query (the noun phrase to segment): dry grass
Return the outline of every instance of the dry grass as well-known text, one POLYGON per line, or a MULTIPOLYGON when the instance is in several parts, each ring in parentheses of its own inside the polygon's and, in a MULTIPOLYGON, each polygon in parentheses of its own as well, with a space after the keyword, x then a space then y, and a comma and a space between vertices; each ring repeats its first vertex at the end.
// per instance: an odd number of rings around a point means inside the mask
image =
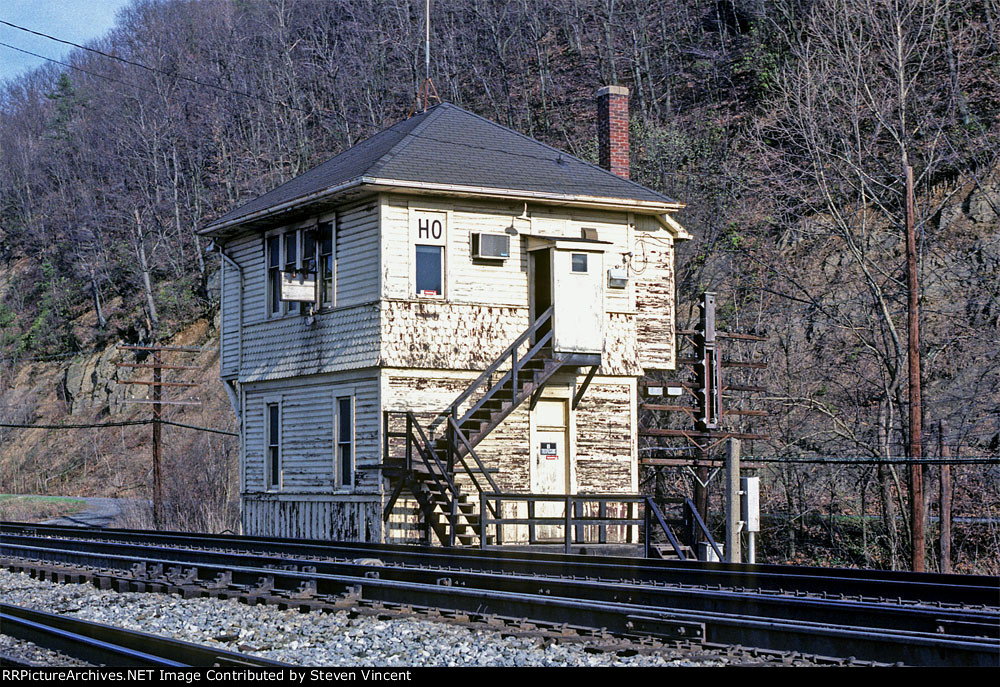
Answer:
POLYGON ((86 507, 85 500, 63 497, 0 494, 0 520, 24 522, 37 522, 51 519, 78 512, 86 507))

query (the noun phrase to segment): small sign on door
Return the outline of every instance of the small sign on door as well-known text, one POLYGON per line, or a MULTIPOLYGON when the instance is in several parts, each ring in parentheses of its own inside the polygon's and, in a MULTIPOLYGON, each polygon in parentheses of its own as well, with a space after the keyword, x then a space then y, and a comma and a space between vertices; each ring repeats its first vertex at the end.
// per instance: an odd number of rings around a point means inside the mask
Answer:
POLYGON ((544 457, 547 460, 558 460, 557 444, 554 442, 540 442, 540 455, 544 457))

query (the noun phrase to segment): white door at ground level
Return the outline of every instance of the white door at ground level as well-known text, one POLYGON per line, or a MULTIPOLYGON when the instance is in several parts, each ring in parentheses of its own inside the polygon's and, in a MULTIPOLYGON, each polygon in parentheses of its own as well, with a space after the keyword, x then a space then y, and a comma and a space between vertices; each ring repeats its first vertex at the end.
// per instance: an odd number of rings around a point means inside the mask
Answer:
MULTIPOLYGON (((535 444, 532 449, 531 489, 533 493, 542 494, 564 495, 569 493, 569 467, 567 425, 567 402, 563 400, 540 400, 536 406, 535 411, 536 430, 534 434, 535 444)), ((535 506, 535 517, 561 518, 565 517, 565 506, 563 500, 549 502, 538 502, 535 506)), ((536 536, 540 539, 562 538, 564 534, 563 526, 552 524, 536 527, 536 536)))

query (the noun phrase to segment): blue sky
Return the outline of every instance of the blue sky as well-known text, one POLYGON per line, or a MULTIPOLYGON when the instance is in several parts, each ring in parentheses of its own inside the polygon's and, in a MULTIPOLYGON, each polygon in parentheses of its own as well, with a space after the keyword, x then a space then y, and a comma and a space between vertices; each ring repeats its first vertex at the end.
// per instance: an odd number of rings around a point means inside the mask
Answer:
MULTIPOLYGON (((0 0, 0 19, 66 40, 81 44, 102 36, 113 28, 116 12, 132 0, 0 0)), ((0 24, 0 41, 53 59, 62 60, 75 48, 0 24)), ((0 81, 8 80, 42 64, 43 60, 0 46, 0 81)))

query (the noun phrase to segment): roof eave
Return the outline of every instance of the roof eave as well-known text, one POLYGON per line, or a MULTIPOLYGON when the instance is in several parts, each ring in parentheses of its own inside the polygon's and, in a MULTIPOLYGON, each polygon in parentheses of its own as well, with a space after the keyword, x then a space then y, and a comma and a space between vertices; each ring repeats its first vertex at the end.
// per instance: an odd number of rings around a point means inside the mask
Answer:
POLYGON ((440 193, 459 196, 498 197, 521 201, 538 201, 557 204, 641 212, 651 214, 659 214, 675 212, 685 207, 683 203, 650 201, 575 194, 562 194, 538 191, 420 182, 415 181, 378 178, 365 178, 365 183, 381 190, 388 190, 419 193, 440 193))
POLYGON ((224 234, 227 230, 243 224, 264 219, 270 216, 295 209, 365 184, 364 177, 359 177, 347 182, 302 196, 249 214, 236 217, 224 222, 217 221, 208 225, 202 229, 198 233, 205 236, 216 237, 224 234))
MULTIPOLYGON (((347 182, 302 196, 249 214, 236 217, 224 222, 215 222, 200 230, 199 234, 211 237, 218 237, 240 225, 257 221, 310 204, 353 189, 365 187, 374 191, 385 190, 423 194, 434 193, 468 197, 498 197, 527 202, 543 202, 552 204, 638 212, 660 216, 675 212, 685 207, 682 203, 670 203, 574 194, 561 194, 537 191, 448 184, 441 184, 361 176, 347 182)), ((687 238, 686 232, 675 221, 664 225, 673 232, 675 224, 682 232, 677 238, 687 238)))

